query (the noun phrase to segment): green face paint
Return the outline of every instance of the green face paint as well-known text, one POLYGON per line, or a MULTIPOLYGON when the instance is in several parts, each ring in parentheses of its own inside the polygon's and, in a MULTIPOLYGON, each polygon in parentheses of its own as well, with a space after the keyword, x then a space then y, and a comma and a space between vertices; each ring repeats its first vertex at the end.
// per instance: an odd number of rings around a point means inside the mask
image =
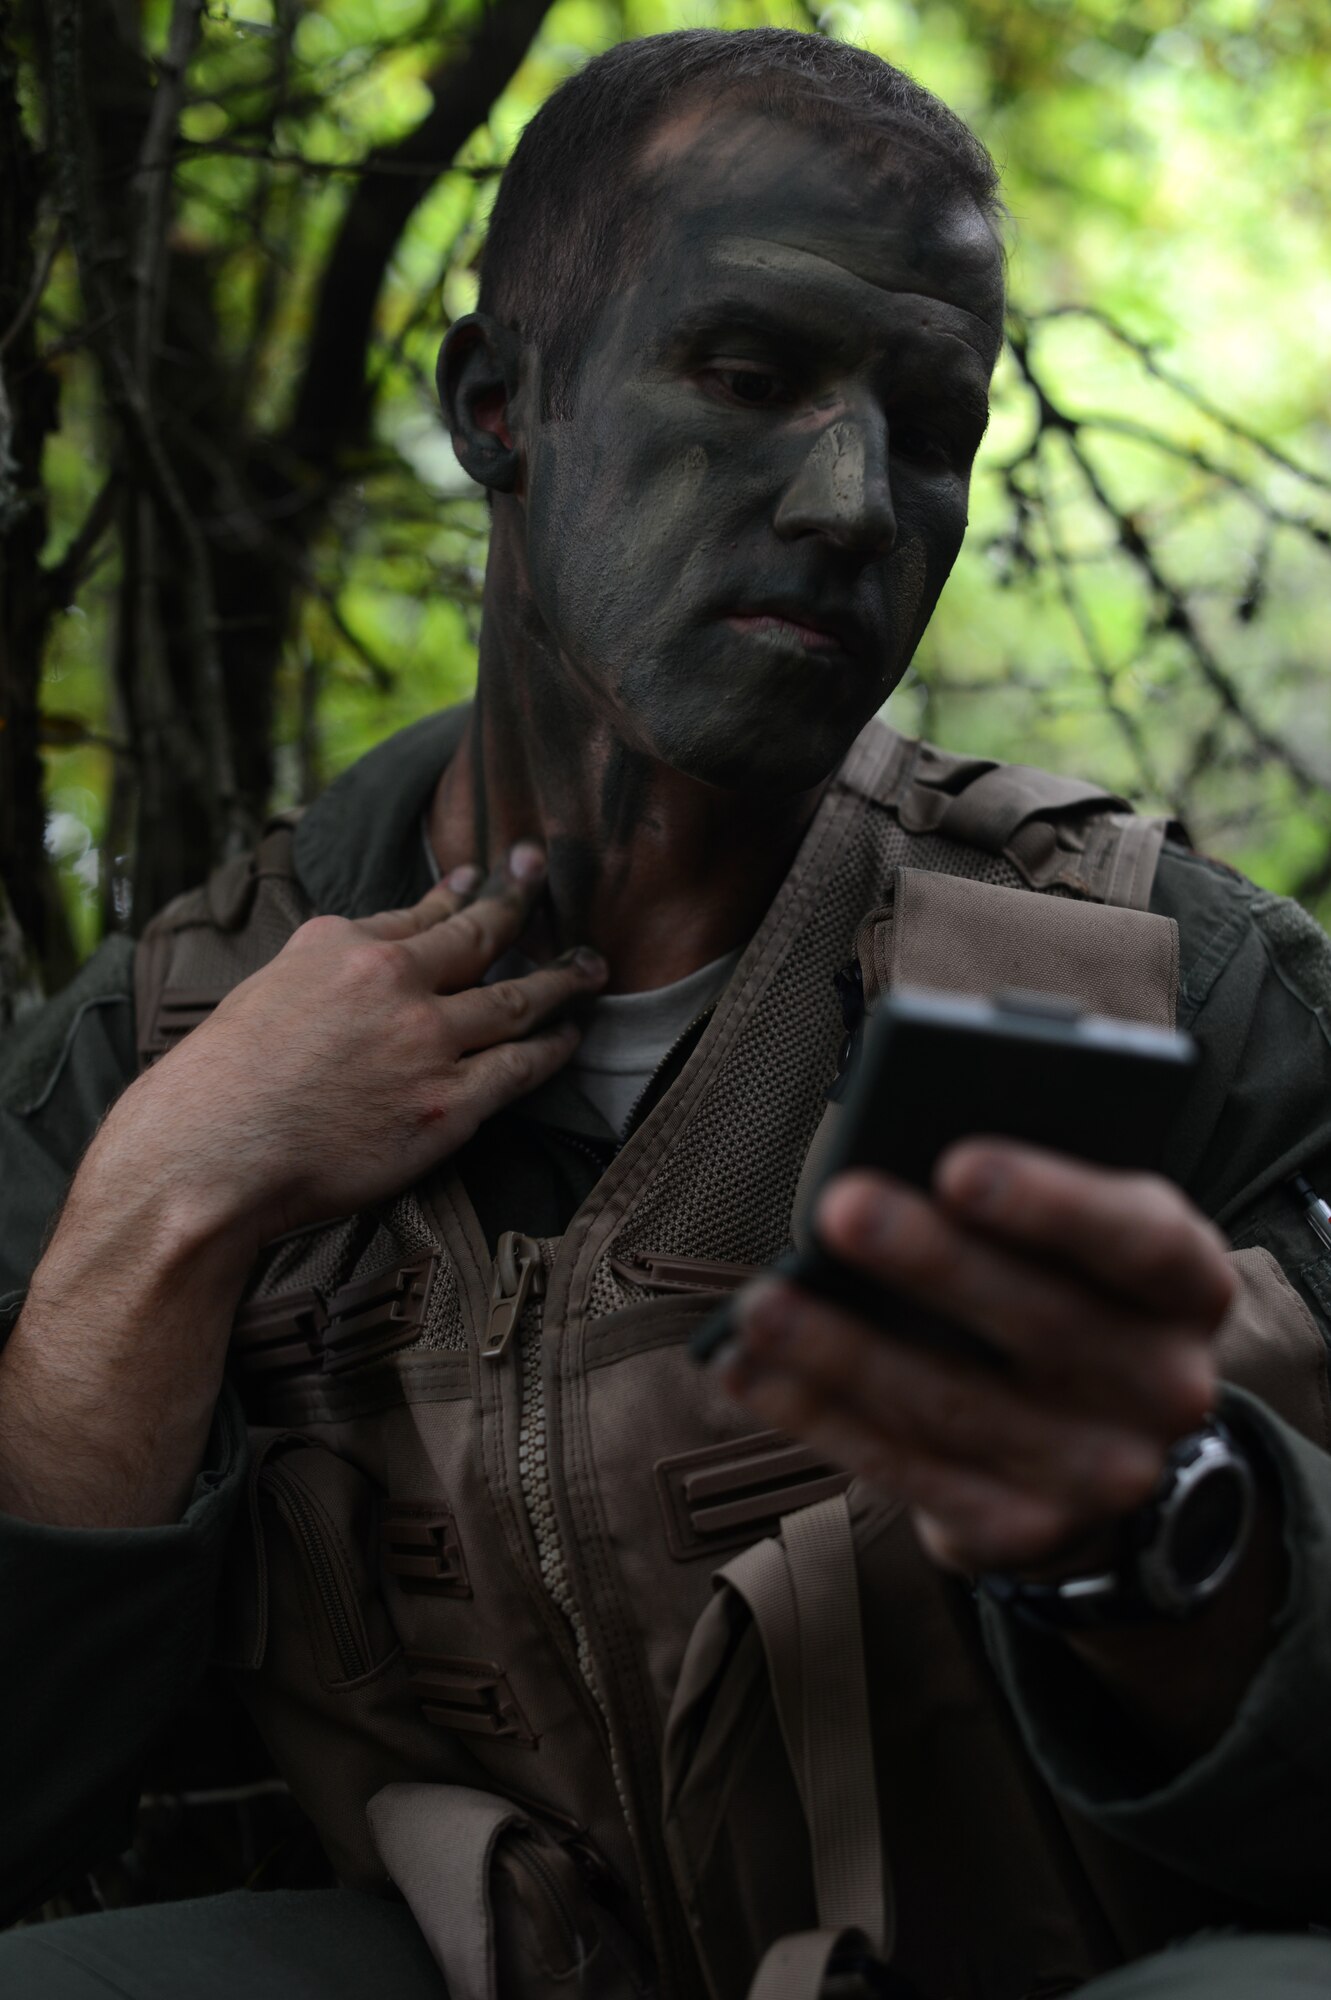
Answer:
POLYGON ((715 113, 700 135, 657 165, 659 222, 643 274, 605 302, 582 361, 571 418, 526 418, 525 563, 533 611, 569 679, 630 751, 712 785, 745 792, 792 793, 823 780, 904 673, 963 540, 971 466, 985 424, 988 383, 1001 338, 1002 258, 991 230, 970 204, 905 194, 823 137, 737 112, 715 113))

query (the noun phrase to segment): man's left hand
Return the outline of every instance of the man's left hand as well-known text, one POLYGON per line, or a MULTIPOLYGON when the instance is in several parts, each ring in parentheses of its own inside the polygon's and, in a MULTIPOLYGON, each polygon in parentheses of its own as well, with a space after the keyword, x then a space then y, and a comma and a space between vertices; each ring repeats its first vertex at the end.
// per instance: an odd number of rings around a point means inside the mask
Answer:
POLYGON ((870 1277, 939 1311, 991 1343, 1007 1365, 995 1369, 942 1357, 776 1280, 760 1279, 739 1301, 737 1344, 725 1366, 728 1385, 766 1423, 792 1434, 911 1505, 923 1544, 937 1561, 969 1571, 1033 1568, 1074 1553, 1151 1494, 1170 1444, 1203 1421, 1217 1394, 1214 1337, 1235 1292, 1222 1237, 1172 1184, 1157 1177, 1105 1170, 1015 1144, 985 1140, 958 1145, 941 1161, 931 1198, 876 1173, 844 1173, 825 1190, 816 1215, 818 1236, 828 1250, 870 1277))

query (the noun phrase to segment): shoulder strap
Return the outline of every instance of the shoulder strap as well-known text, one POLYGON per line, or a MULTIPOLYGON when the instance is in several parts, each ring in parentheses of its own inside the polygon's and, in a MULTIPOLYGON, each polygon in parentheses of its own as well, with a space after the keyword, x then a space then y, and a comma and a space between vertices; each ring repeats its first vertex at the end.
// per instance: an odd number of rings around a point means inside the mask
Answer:
POLYGON ((885 1958, 891 1955, 895 1929, 878 1802, 855 1556, 848 1503, 843 1493, 785 1516, 779 1537, 760 1540, 726 1565, 719 1575, 746 1603, 762 1640, 777 1717, 809 1831, 820 1934, 834 1938, 846 1929, 861 1933, 885 1958))
POLYGON ((1088 782, 1028 766, 954 755, 924 741, 905 738, 876 721, 857 740, 842 770, 840 782, 894 811, 907 834, 938 836, 1006 858, 1030 888, 1058 888, 1089 901, 1146 910, 1161 848, 1174 822, 1136 815, 1126 800, 1088 782))
POLYGON ((883 1991, 883 1968, 879 1964, 873 1988, 857 1980, 853 1986, 839 1980, 834 1990, 829 1982, 835 1976, 837 1956, 849 1953, 862 1957, 868 1950, 867 1941, 854 1930, 839 1931, 824 1929, 795 1933, 777 1940, 766 1952, 748 1992, 747 2000, 825 2000, 832 1991, 862 1996, 883 1991))
POLYGON ((202 1021, 231 989, 275 956, 287 939, 312 912, 294 867, 293 840, 300 813, 294 810, 273 818, 254 852, 218 866, 203 887, 176 898, 150 921, 136 947, 134 970, 136 1030, 140 1070, 147 1067, 202 1021))

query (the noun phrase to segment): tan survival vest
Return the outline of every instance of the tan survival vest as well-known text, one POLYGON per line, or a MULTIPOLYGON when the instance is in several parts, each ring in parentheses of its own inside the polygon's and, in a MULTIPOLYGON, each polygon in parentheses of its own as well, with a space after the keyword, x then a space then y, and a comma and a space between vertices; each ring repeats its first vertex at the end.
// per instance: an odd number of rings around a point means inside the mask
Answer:
MULTIPOLYGON (((785 1436, 760 1432, 686 1354, 688 1337, 721 1296, 789 1245, 793 1202, 843 1036, 832 976, 856 946, 870 1003, 894 979, 981 992, 1012 986, 1067 993, 1119 1015, 1171 1022, 1178 965, 1176 926, 1146 909, 1164 829, 1087 786, 1022 768, 952 757, 872 724, 855 745, 682 1074, 616 1157, 560 1240, 505 1235, 492 1259, 459 1178, 447 1163, 395 1201, 269 1245, 236 1320, 232 1365, 252 1426, 251 1496, 222 1618, 223 1651, 278 1763, 347 1883, 402 1891, 436 1952, 452 2000, 659 1994, 666 2000, 785 2000, 862 1990, 831 1961, 864 1942, 923 2000, 1037 2000, 1182 1934, 1247 1915, 1081 1821, 1052 1796, 1025 1750, 986 1656, 969 1592, 922 1557, 901 1507, 785 1436)), ((275 951, 307 912, 280 823, 256 853, 164 912, 143 938, 137 993, 142 1059, 151 1061, 275 951)), ((1225 1333, 1228 1372, 1321 1439, 1321 1339, 1267 1252, 1241 1253, 1244 1304, 1225 1333)))

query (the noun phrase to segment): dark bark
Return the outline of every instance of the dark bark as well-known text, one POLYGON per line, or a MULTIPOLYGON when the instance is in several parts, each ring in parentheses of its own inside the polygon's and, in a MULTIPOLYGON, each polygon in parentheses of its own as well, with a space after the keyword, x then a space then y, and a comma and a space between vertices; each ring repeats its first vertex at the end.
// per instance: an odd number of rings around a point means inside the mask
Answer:
POLYGON ((16 86, 16 31, 11 6, 0 0, 0 908, 8 888, 5 963, 12 971, 20 955, 17 934, 24 936, 48 983, 60 983, 74 967, 73 947, 55 876, 45 850, 45 811, 39 709, 42 658, 54 602, 40 560, 49 522, 41 469, 45 439, 59 421, 56 377, 38 358, 35 305, 42 278, 36 248, 42 192, 40 162, 22 126, 16 86))
POLYGON ((113 884, 115 913, 139 919, 202 872, 215 856, 239 847, 252 829, 236 796, 207 546, 163 422, 162 329, 167 317, 169 172, 185 69, 199 22, 199 0, 175 0, 167 56, 154 73, 109 0, 52 0, 47 71, 60 205, 77 262, 88 339, 112 430, 112 449, 123 472, 118 527, 122 555, 116 660, 119 719, 132 747, 132 762, 118 771, 111 819, 118 851, 130 850, 128 877, 113 884))
POLYGON ((218 599, 227 682, 236 724, 238 776, 245 797, 265 803, 272 785, 271 726, 277 673, 308 559, 345 475, 346 462, 367 440, 372 414, 370 353, 374 316, 386 271, 413 212, 512 79, 552 0, 494 0, 465 47, 429 77, 433 108, 419 126, 398 143, 368 156, 328 258, 291 419, 281 436, 257 441, 240 476, 246 501, 217 545, 218 599), (243 728, 241 718, 261 719, 262 728, 243 728))
POLYGON ((245 423, 246 370, 228 364, 221 349, 215 273, 206 255, 170 244, 166 198, 183 68, 200 15, 199 0, 174 0, 168 60, 152 71, 112 0, 52 0, 49 73, 64 216, 76 251, 89 334, 124 474, 117 525, 123 558, 115 673, 123 730, 134 752, 117 769, 111 813, 111 853, 132 856, 126 876, 109 882, 108 918, 138 922, 258 829, 271 793, 276 678, 317 537, 372 417, 369 355, 375 309, 390 259, 411 214, 513 75, 551 0, 495 0, 461 50, 433 74, 431 112, 406 139, 369 157, 355 187, 328 260, 290 421, 278 436, 252 436, 245 423))
POLYGON ((385 272, 411 214, 512 78, 548 10, 551 0, 494 0, 460 57, 437 68, 427 82, 434 100, 431 112, 414 131, 393 146, 370 155, 345 215, 320 288, 315 328, 285 445, 297 457, 314 468, 335 464, 338 454, 364 437, 370 408, 366 361, 374 311, 385 272))

